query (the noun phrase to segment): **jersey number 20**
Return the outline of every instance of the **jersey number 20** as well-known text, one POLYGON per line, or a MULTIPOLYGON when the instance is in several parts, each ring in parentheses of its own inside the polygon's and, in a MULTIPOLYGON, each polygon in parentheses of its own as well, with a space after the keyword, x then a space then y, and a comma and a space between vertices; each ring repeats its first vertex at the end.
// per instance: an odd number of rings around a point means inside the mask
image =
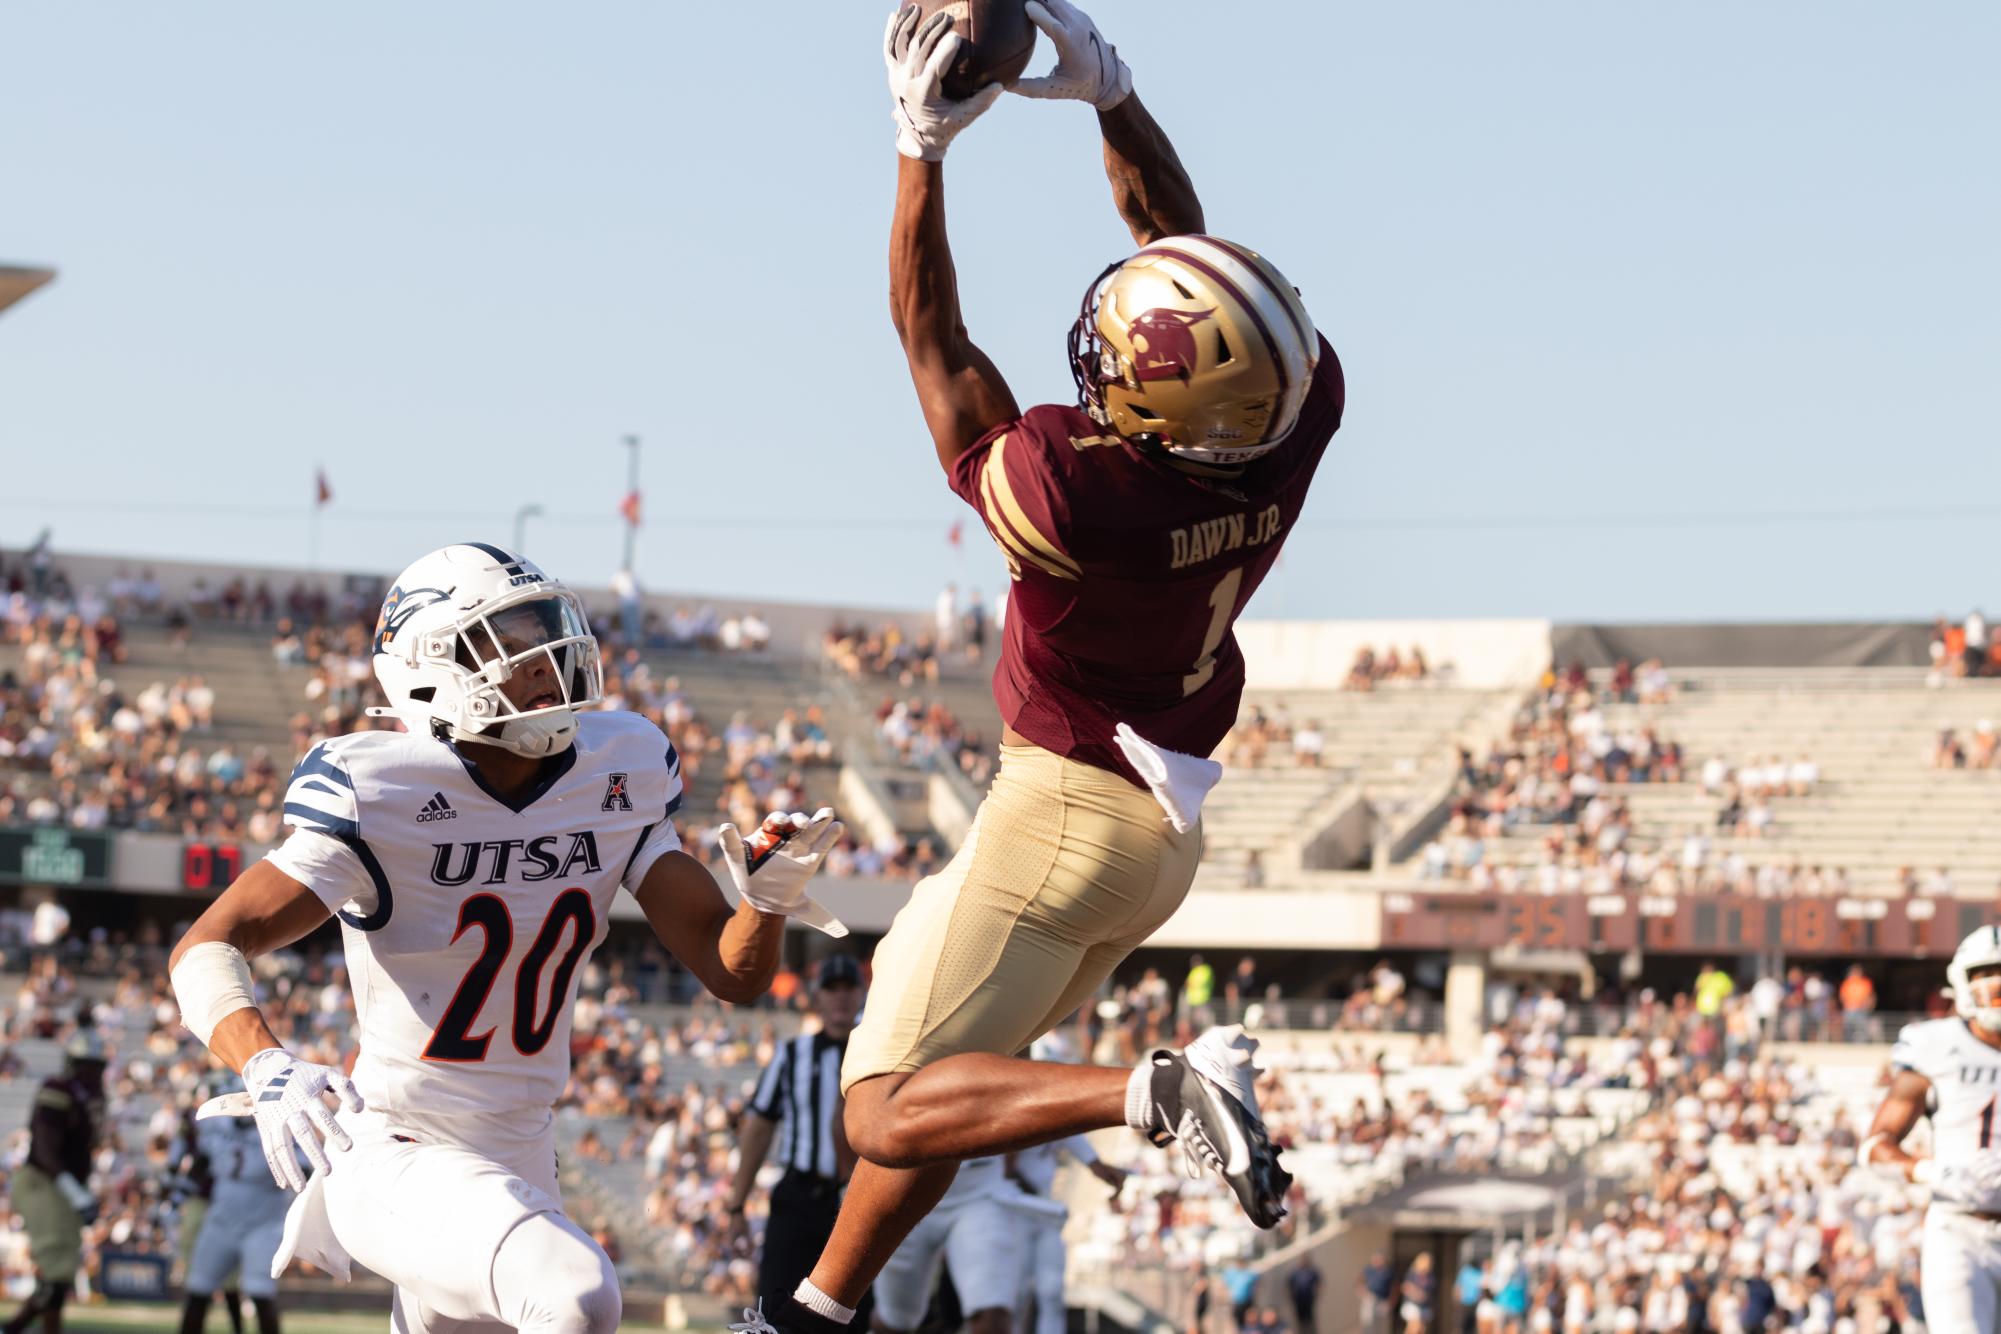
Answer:
MULTIPOLYGON (((539 1053, 553 1037, 563 1000, 580 957, 595 935, 594 901, 586 890, 572 887, 560 894, 516 968, 511 1038, 515 1049, 525 1056, 539 1053), (546 1007, 541 1004, 543 974, 566 929, 574 926, 574 935, 554 968, 546 1007)), ((484 1061, 494 1029, 475 1035, 471 1031, 509 955, 513 940, 513 920, 504 902, 492 894, 476 894, 462 903, 453 943, 475 926, 482 932, 482 949, 461 981, 423 1054, 426 1060, 476 1062, 484 1061)))

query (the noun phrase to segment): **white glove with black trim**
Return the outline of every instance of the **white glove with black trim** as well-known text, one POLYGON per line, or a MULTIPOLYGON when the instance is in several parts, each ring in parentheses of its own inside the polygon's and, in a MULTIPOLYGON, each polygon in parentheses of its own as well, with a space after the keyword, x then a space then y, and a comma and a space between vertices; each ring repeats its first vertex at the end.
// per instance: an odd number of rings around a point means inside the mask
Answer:
POLYGON ((1090 16, 1066 0, 1027 0, 1024 11, 1057 51, 1058 62, 1047 76, 1020 79, 1012 85, 1012 91, 1031 98, 1086 101, 1101 111, 1109 111, 1132 94, 1133 76, 1113 46, 1105 41, 1090 16))
POLYGON ((800 813, 770 815, 747 842, 732 823, 725 823, 718 829, 718 842, 732 883, 738 895, 762 913, 793 917, 835 938, 847 936, 848 928, 806 893, 808 883, 844 831, 831 808, 822 808, 810 817, 800 813), (748 863, 752 857, 763 858, 753 870, 748 863))
POLYGON ((906 157, 929 162, 941 162, 952 139, 994 104, 1004 89, 999 83, 990 84, 963 101, 947 98, 941 83, 966 39, 952 31, 953 16, 942 10, 919 23, 920 11, 914 4, 891 15, 885 39, 885 57, 894 104, 893 118, 898 128, 896 150, 906 157))
POLYGON ((293 1147, 303 1153, 316 1174, 331 1171, 325 1143, 344 1151, 353 1148, 351 1137, 336 1122, 321 1096, 331 1091, 350 1112, 364 1111, 363 1099, 341 1070, 307 1061, 275 1046, 255 1053, 245 1064, 242 1072, 268 1166, 278 1184, 299 1192, 307 1184, 293 1147))

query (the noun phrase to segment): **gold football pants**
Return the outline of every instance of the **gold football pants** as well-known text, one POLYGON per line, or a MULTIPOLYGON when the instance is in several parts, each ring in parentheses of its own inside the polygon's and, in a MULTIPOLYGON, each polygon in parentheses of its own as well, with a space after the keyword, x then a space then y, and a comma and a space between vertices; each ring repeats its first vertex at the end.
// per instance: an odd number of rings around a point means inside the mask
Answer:
POLYGON ((1160 927, 1185 899, 1200 857, 1201 831, 1177 834, 1150 793, 1107 771, 1031 746, 1003 746, 999 771, 962 847, 942 870, 920 882, 874 954, 872 986, 860 1024, 850 1039, 842 1071, 843 1090, 870 1076, 915 1070, 948 1055, 966 1052, 1018 1053, 1088 999, 1127 955, 1160 927))

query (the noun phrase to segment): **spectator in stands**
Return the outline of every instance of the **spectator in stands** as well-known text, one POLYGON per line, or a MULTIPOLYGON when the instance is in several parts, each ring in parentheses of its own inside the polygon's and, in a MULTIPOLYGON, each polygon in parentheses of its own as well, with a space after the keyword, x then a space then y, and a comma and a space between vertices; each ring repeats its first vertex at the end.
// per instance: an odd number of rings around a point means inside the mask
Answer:
POLYGON ((1386 1257, 1381 1251, 1375 1251, 1357 1278, 1356 1290, 1362 1334, 1387 1334, 1393 1305, 1394 1275, 1386 1257))
POLYGON ((1965 767, 1967 756, 1966 749, 1952 726, 1941 724, 1932 759, 1932 766, 1937 769, 1956 769, 1965 767))
POLYGON ((1988 662, 1988 628, 1983 613, 1977 607, 1968 614, 1963 624, 1963 640, 1962 659, 1965 677, 1976 678, 1986 675, 1988 662))
POLYGON ((1403 1334, 1428 1334, 1435 1299, 1437 1282, 1432 1255, 1429 1251, 1422 1251, 1412 1261, 1399 1288, 1400 1313, 1403 1334))
POLYGON ((1873 1026, 1877 1002, 1876 988, 1860 964, 1851 964, 1838 991, 1838 998, 1842 1010, 1844 1032, 1848 1041, 1857 1042, 1867 1040, 1873 1026))
POLYGON ((1310 1256, 1302 1256, 1287 1274, 1287 1288, 1295 1319, 1295 1327, 1299 1334, 1317 1334, 1318 1324, 1317 1317, 1319 1297, 1323 1281, 1322 1271, 1313 1264, 1310 1256))
POLYGON ((1191 1010, 1207 1006, 1212 998, 1214 989, 1214 970, 1199 953, 1190 956, 1190 965, 1182 987, 1183 1002, 1191 1010))
POLYGON ((1310 720, 1293 733, 1292 744, 1296 764, 1301 767, 1321 767, 1326 740, 1317 720, 1310 720))

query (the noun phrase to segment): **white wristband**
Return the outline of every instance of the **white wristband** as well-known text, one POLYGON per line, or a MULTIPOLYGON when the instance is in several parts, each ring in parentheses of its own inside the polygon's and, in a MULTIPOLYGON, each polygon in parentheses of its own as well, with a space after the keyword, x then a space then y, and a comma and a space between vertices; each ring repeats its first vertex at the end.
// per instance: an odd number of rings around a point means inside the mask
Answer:
POLYGON ((252 976, 245 956, 235 947, 222 942, 212 941, 195 945, 186 952, 169 976, 181 1010, 183 1023, 206 1047, 222 1019, 241 1009, 255 1006, 252 976))

